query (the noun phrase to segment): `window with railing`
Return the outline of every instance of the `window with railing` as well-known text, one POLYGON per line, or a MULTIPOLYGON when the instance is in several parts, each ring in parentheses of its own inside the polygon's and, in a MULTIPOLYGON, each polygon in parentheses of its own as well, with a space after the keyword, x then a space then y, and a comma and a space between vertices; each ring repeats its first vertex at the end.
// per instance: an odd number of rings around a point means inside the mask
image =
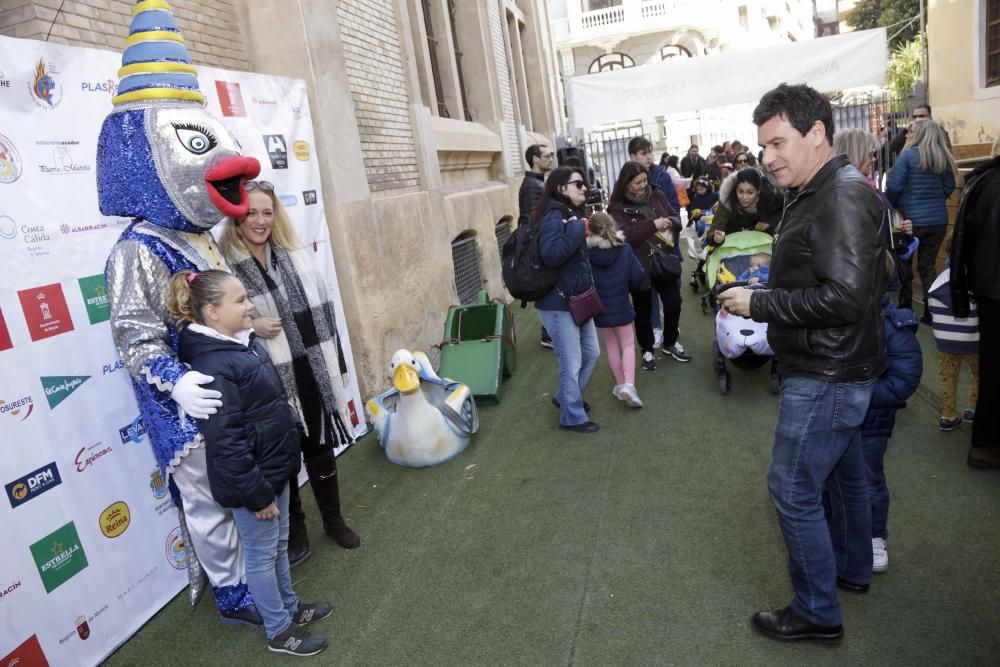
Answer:
POLYGON ((621 53, 605 54, 597 58, 590 64, 589 73, 594 73, 622 69, 635 66, 634 60, 628 55, 621 53))
POLYGON ((620 6, 622 5, 622 0, 584 0, 583 5, 584 11, 592 11, 620 6))
POLYGON ((660 50, 661 60, 665 60, 669 58, 678 57, 685 57, 689 58, 693 56, 690 51, 684 47, 679 45, 668 45, 662 47, 660 50))
POLYGON ((450 116, 444 97, 444 92, 437 53, 438 49, 438 40, 435 36, 431 5, 431 0, 420 0, 423 15, 425 30, 425 37, 427 44, 432 78, 433 92, 436 100, 438 115, 446 118, 450 116))
POLYGON ((987 0, 986 5, 985 37, 984 41, 985 49, 984 58, 987 87, 1000 85, 1000 0, 987 0))

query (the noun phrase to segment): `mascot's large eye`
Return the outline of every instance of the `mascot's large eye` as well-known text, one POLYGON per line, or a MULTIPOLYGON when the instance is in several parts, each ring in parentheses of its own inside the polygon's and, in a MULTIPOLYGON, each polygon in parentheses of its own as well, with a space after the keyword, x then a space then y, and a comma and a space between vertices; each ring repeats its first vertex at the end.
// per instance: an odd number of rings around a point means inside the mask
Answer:
POLYGON ((214 135, 207 129, 196 125, 174 124, 175 131, 179 139, 186 150, 196 155, 203 155, 218 145, 214 135))

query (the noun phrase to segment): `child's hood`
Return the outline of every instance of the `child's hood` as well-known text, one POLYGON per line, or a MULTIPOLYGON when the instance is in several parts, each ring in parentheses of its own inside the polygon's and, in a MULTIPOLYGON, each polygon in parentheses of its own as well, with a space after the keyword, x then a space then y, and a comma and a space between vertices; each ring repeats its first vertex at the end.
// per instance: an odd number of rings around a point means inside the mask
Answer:
POLYGON ((602 237, 592 234, 587 238, 588 254, 592 264, 601 267, 607 267, 612 265, 618 258, 620 254, 626 246, 624 235, 621 231, 615 231, 616 235, 622 243, 613 247, 611 242, 602 237))

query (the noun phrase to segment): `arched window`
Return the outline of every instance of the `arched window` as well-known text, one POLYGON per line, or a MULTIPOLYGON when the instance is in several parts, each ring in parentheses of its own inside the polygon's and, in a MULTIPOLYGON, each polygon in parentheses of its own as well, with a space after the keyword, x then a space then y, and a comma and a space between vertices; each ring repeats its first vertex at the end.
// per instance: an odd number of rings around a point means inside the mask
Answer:
POLYGON ((693 57, 690 51, 684 47, 679 45, 669 45, 661 48, 660 53, 662 61, 673 57, 693 57))
POLYGON ((621 53, 605 54, 597 58, 590 64, 589 73, 595 73, 603 71, 622 69, 635 66, 634 60, 628 55, 621 53))

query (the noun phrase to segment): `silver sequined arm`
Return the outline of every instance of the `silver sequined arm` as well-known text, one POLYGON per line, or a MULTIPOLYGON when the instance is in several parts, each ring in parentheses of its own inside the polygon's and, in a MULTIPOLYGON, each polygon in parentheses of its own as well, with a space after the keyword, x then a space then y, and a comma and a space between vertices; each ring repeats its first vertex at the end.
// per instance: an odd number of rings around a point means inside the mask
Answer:
POLYGON ((178 360, 171 344, 171 330, 167 324, 165 298, 171 276, 170 270, 149 248, 134 240, 121 240, 113 247, 106 269, 108 294, 111 311, 110 324, 115 345, 123 362, 133 378, 151 385, 151 389, 167 392, 171 391, 175 381, 189 369, 178 360))

